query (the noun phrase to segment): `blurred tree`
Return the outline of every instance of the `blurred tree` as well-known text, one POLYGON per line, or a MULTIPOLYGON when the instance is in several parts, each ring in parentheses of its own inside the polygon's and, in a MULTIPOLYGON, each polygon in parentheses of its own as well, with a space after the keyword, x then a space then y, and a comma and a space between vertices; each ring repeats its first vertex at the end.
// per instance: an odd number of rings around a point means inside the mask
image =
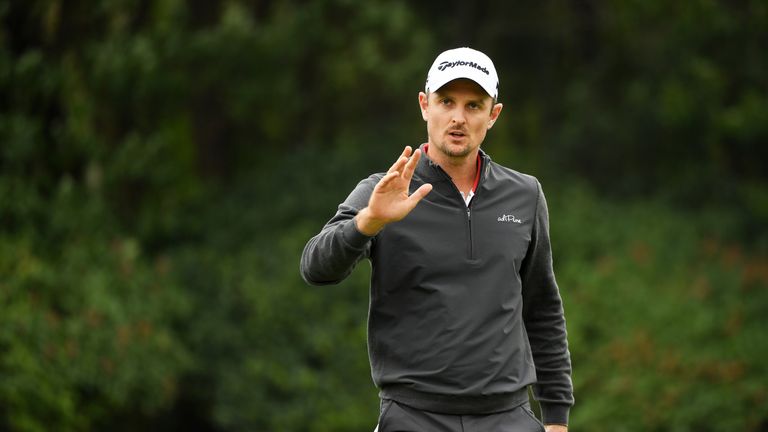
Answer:
POLYGON ((302 327, 301 319, 314 315, 321 322, 328 309, 312 302, 285 315, 304 288, 295 270, 295 256, 275 256, 260 243, 280 240, 272 227, 302 213, 302 196, 275 197, 272 213, 266 214, 261 202, 272 187, 270 179, 293 179, 287 190, 307 182, 294 165, 332 158, 327 145, 365 154, 350 137, 398 131, 397 122, 373 132, 364 125, 382 119, 361 94, 385 82, 392 88, 374 104, 380 109, 399 95, 425 47, 426 36, 414 43, 404 38, 412 16, 403 5, 380 2, 361 6, 344 1, 255 3, 251 2, 185 3, 175 1, 74 3, 41 0, 24 4, 4 2, 0 79, 5 101, 0 119, 3 270, 12 276, 3 280, 1 357, 0 414, 0 425, 15 430, 42 430, 53 424, 59 430, 120 429, 211 424, 230 429, 292 429, 315 422, 317 430, 357 430, 361 421, 369 424, 376 405, 366 379, 364 356, 353 355, 353 363, 364 366, 352 381, 332 381, 352 366, 337 350, 363 354, 364 290, 353 297, 363 302, 324 324, 302 327), (348 409, 331 411, 328 396, 348 385, 348 409), (315 149, 313 159, 285 159, 297 148, 315 149), (191 407, 200 411, 186 422, 172 417, 191 407), (272 310, 295 320, 273 321, 272 310), (214 254, 207 269, 208 247, 228 254, 214 254), (270 295, 271 279, 283 288, 270 295), (243 215, 238 206, 255 202, 243 215), (243 230, 214 229, 229 224, 243 230), (287 341, 278 351, 273 341, 287 341), (296 395, 310 395, 296 405, 296 395), (247 187, 232 190, 239 180, 247 187), (25 269, 32 264, 34 278, 25 269))
POLYGON ((340 286, 318 291, 303 285, 296 270, 301 248, 362 176, 385 169, 394 153, 425 138, 415 99, 428 64, 441 49, 470 44, 489 53, 499 68, 504 115, 484 145, 494 159, 541 178, 550 194, 556 259, 569 313, 578 401, 573 428, 595 430, 617 416, 633 420, 624 430, 765 429, 768 420, 760 409, 766 398, 763 334, 768 240, 762 230, 768 213, 766 134, 768 90, 765 78, 768 7, 762 1, 665 3, 657 1, 599 4, 593 1, 429 2, 322 0, 198 0, 0 1, 0 430, 209 430, 350 431, 372 428, 378 407, 365 356, 366 267, 340 286), (583 188, 560 188, 578 178, 583 188))
POLYGON ((768 9, 763 1, 726 2, 696 1, 671 6, 662 2, 626 2, 605 5, 586 0, 574 2, 530 1, 506 3, 476 2, 470 7, 439 7, 428 1, 414 6, 422 17, 429 17, 438 40, 449 46, 470 44, 490 53, 502 77, 501 100, 506 103, 505 122, 499 122, 487 147, 502 160, 557 177, 568 175, 588 180, 601 191, 620 196, 666 194, 677 204, 696 209, 711 201, 753 209, 752 199, 737 189, 744 181, 765 183, 768 154, 766 150, 768 87, 762 53, 768 45, 768 9))

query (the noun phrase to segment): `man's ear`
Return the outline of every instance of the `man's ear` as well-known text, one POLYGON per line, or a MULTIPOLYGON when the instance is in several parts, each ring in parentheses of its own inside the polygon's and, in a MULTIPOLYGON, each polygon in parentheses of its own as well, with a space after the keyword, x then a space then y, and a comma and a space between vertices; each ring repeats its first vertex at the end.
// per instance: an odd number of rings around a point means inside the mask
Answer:
POLYGON ((427 94, 423 92, 419 92, 419 97, 418 95, 420 109, 421 111, 422 117, 424 121, 427 121, 428 117, 427 113, 428 103, 428 96, 427 94))
POLYGON ((503 106, 504 105, 500 103, 496 103, 492 108, 489 121, 488 124, 488 129, 491 129, 494 124, 498 118, 502 110, 503 106))

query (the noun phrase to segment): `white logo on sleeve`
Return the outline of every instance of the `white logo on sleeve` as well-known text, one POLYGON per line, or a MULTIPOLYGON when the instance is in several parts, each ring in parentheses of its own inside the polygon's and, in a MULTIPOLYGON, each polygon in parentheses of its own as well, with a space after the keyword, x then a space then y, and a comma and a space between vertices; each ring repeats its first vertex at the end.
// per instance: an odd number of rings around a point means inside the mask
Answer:
POLYGON ((497 218, 498 223, 499 222, 510 222, 518 224, 522 224, 522 220, 518 218, 511 214, 505 214, 497 218))

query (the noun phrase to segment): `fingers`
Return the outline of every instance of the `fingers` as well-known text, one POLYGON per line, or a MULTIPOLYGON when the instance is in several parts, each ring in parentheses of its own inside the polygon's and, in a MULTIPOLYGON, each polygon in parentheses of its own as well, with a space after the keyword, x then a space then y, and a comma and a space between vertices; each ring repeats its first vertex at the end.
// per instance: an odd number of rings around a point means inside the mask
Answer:
POLYGON ((396 161, 390 168, 387 173, 390 173, 396 171, 402 171, 402 167, 405 165, 412 152, 412 148, 409 146, 405 146, 404 150, 400 156, 396 161))
POLYGON ((419 160, 421 157, 421 150, 418 149, 413 152, 410 146, 407 146, 400 157, 389 169, 388 173, 398 172, 402 173, 403 178, 407 180, 411 179, 419 160))
POLYGON ((400 176, 400 173, 397 171, 391 171, 393 172, 388 172, 385 176, 381 178, 374 188, 374 190, 378 190, 380 191, 388 186, 392 181, 400 176))
POLYGON ((425 196, 431 192, 432 188, 432 184, 424 184, 421 186, 409 196, 408 200, 412 207, 412 208, 416 206, 425 196))
POLYGON ((400 187, 407 189, 415 171, 417 165, 421 157, 422 153, 420 149, 413 151, 410 146, 406 146, 403 152, 397 161, 391 166, 389 170, 376 186, 375 190, 382 192, 393 187, 397 188, 400 187), (404 183, 392 183, 397 179, 404 180, 404 183))
POLYGON ((403 172, 403 176, 406 180, 410 180, 412 178, 414 171, 421 156, 421 150, 417 148, 412 157, 408 161, 405 166, 403 172))

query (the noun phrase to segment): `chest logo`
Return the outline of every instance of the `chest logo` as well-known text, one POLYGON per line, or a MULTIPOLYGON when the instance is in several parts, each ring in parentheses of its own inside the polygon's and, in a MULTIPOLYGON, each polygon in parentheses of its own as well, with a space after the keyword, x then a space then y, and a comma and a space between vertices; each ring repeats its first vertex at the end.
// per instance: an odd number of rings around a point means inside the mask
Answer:
POLYGON ((522 220, 518 218, 511 214, 505 214, 503 215, 498 217, 497 220, 499 222, 510 222, 518 224, 522 224, 522 220))

